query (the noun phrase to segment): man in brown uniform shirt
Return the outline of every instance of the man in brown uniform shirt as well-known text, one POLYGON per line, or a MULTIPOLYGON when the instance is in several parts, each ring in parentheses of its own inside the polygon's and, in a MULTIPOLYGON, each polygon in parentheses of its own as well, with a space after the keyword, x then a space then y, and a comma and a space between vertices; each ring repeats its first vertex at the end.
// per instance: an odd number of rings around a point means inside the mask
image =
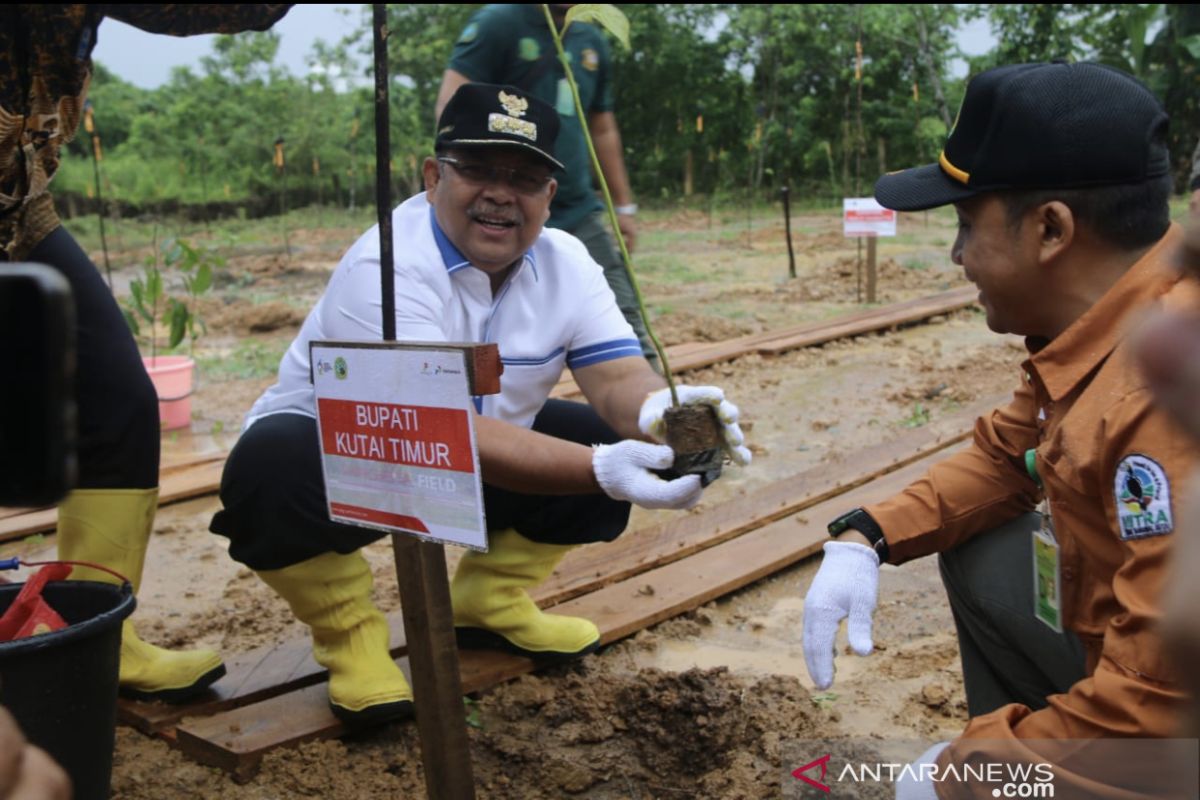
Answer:
POLYGON ((973 78, 939 163, 886 175, 876 185, 875 196, 884 207, 915 211, 954 203, 960 224, 951 255, 978 287, 990 329, 1025 335, 1028 352, 1012 402, 977 421, 973 445, 930 469, 927 475, 890 500, 845 514, 831 524, 824 562, 805 599, 804 649, 811 676, 822 689, 832 683, 834 638, 840 619, 849 616, 850 645, 862 656, 869 652, 879 566, 937 553, 958 630, 970 720, 961 738, 932 748, 912 766, 925 766, 935 779, 897 781, 897 798, 998 796, 999 785, 956 781, 955 765, 1020 760, 1055 764, 1055 797, 1101 794, 1127 777, 1093 772, 1078 762, 1067 768, 1036 741, 1175 736, 1185 697, 1159 636, 1160 595, 1174 539, 1176 504, 1197 459, 1197 448, 1156 405, 1126 340, 1129 324, 1150 306, 1200 309, 1200 286, 1165 267, 1180 235, 1169 220, 1170 166, 1164 139, 1168 118, 1153 94, 1125 73, 1099 65, 1054 63, 1005 66, 973 78))

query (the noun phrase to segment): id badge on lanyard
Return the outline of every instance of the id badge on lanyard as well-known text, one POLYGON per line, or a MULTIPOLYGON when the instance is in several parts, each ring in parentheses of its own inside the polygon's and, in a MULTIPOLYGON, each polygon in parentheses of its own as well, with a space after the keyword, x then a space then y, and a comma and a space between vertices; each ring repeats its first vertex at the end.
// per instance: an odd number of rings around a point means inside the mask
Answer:
MULTIPOLYGON (((1041 521, 1040 527, 1032 532, 1033 601, 1035 616, 1054 631, 1062 633, 1060 550, 1055 534, 1048 501, 1044 499, 1039 510, 1041 521)), ((1026 452, 1026 466, 1034 480, 1041 486, 1036 470, 1034 450, 1026 452)))
POLYGON ((1037 618, 1056 632, 1063 633, 1061 609, 1061 584, 1059 546, 1054 534, 1052 519, 1049 512, 1048 504, 1044 500, 1041 512, 1041 527, 1033 531, 1034 610, 1037 618))

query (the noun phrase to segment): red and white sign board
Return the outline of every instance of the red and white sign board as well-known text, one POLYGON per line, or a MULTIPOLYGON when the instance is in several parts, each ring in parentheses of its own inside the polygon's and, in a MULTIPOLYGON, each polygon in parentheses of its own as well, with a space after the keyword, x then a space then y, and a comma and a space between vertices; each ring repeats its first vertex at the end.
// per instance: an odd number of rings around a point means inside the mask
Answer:
POLYGON ((882 207, 874 198, 843 198, 843 230, 846 237, 896 236, 896 211, 882 207))
POLYGON ((404 343, 312 342, 310 349, 324 477, 331 521, 388 531, 409 533, 428 540, 486 550, 487 538, 468 376, 462 349, 405 349, 404 343))

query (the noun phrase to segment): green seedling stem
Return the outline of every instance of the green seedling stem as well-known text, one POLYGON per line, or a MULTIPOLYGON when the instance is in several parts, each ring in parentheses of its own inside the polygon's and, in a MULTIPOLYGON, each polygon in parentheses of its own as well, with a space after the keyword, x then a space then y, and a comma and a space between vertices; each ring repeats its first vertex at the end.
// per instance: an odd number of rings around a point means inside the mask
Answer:
MULTIPOLYGON (((572 93, 574 104, 590 157, 593 170, 602 192, 610 222, 637 300, 639 310, 658 357, 671 394, 673 405, 679 405, 676 389, 664 348, 651 326, 629 253, 618 223, 615 207, 601 167, 589 129, 576 82, 562 43, 562 36, 572 21, 588 10, 587 6, 579 5, 569 11, 561 35, 548 5, 541 4, 559 57, 572 93)), ((623 16, 615 7, 607 6, 607 12, 623 16)), ((603 16, 595 20, 604 25, 603 16)))

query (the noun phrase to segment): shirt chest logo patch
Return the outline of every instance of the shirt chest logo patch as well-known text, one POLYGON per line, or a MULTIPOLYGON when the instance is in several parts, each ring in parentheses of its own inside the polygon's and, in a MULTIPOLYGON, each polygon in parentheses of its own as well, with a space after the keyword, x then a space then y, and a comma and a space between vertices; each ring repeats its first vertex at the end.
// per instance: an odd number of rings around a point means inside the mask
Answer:
POLYGON ((1121 539, 1126 540, 1168 534, 1174 530, 1170 498, 1170 486, 1165 471, 1154 459, 1138 454, 1129 454, 1118 463, 1114 477, 1114 494, 1121 539))

